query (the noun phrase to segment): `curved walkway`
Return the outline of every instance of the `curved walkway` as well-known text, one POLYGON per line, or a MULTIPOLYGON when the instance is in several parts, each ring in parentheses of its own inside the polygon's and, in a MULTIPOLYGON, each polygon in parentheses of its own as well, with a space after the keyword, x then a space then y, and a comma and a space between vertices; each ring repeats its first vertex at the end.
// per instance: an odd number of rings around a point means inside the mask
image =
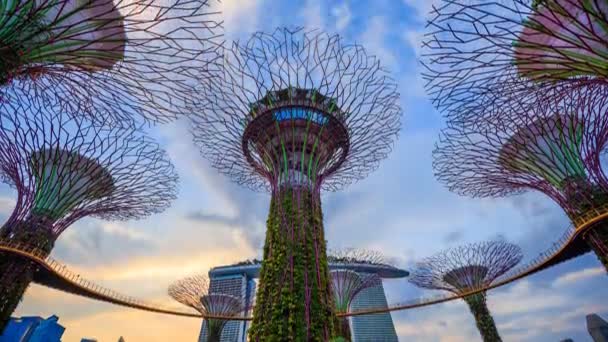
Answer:
MULTIPOLYGON (((57 261, 50 256, 44 257, 40 251, 25 247, 25 246, 0 239, 0 252, 7 253, 26 258, 40 266, 34 277, 34 282, 38 284, 76 295, 96 300, 146 311, 179 316, 190 317, 203 318, 203 315, 199 314, 145 302, 136 298, 124 295, 112 290, 98 285, 69 270, 65 265, 57 261)), ((232 320, 247 320, 250 318, 244 317, 228 317, 232 320)), ((227 317, 213 317, 209 316, 209 318, 229 318, 227 317)))
MULTIPOLYGON (((558 241, 554 242, 551 247, 526 264, 514 269, 498 279, 491 285, 459 294, 451 294, 415 299, 410 301, 394 304, 387 307, 375 309, 368 309, 340 314, 338 316, 354 316, 410 309, 450 301, 502 286, 583 254, 590 251, 582 237, 582 233, 591 227, 597 222, 608 217, 608 206, 602 210, 594 211, 576 221, 574 225, 570 226, 558 241)), ((152 304, 114 291, 95 284, 83 278, 49 256, 45 257, 37 250, 28 249, 24 246, 0 239, 0 252, 9 253, 29 259, 40 266, 33 281, 39 284, 69 293, 97 300, 141 310, 172 315, 189 317, 204 318, 201 314, 184 311, 152 304)), ((206 316, 212 318, 236 320, 250 320, 252 317, 234 317, 206 316)))
POLYGON ((553 243, 550 248, 542 252, 538 256, 527 263, 514 269, 500 277, 488 286, 481 288, 475 289, 459 294, 450 293, 436 296, 419 298, 404 302, 392 304, 388 307, 384 308, 359 310, 343 314, 343 316, 354 316, 395 311, 411 309, 445 302, 458 299, 505 285, 586 253, 591 250, 583 239, 583 233, 599 221, 608 218, 608 206, 592 211, 576 220, 573 224, 569 226, 560 239, 553 243))

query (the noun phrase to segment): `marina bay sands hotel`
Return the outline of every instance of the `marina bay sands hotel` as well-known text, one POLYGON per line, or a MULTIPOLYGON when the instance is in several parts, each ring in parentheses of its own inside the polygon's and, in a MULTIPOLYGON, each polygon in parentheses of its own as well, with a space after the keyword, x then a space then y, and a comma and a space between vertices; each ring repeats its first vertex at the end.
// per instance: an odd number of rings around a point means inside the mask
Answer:
MULTIPOLYGON (((234 265, 215 267, 209 271, 211 293, 221 293, 243 298, 245 306, 250 307, 255 297, 256 280, 259 276, 261 264, 257 262, 245 262, 234 265)), ((354 342, 378 341, 389 342, 397 342, 398 340, 395 328, 390 313, 381 313, 377 314, 351 317, 352 338, 354 342)), ((330 270, 343 269, 351 270, 361 274, 377 274, 381 279, 392 278, 402 278, 410 275, 407 271, 390 266, 365 263, 340 263, 329 261, 330 270)), ((388 306, 382 280, 378 280, 377 284, 362 291, 354 301, 351 308, 355 310, 384 307, 388 306)), ((221 339, 222 342, 246 342, 249 322, 231 321, 224 328, 221 339)), ((199 338, 200 342, 206 341, 207 328, 203 322, 199 338)))

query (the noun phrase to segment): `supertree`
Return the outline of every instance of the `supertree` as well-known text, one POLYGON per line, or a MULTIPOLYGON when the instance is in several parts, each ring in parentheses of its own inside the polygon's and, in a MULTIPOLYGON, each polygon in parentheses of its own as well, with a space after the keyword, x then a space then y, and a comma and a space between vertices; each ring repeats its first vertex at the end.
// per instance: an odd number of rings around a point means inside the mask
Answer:
POLYGON ((205 322, 207 329, 207 342, 220 342, 223 329, 231 316, 236 316, 245 310, 241 299, 227 294, 210 293, 209 288, 209 279, 204 275, 195 275, 178 281, 169 286, 168 293, 173 299, 200 312, 204 316, 217 316, 212 318, 205 317, 205 322))
POLYGON ((184 112, 186 101, 185 96, 202 76, 198 70, 204 64, 217 62, 222 36, 222 24, 219 18, 218 0, 7 0, 0 8, 0 100, 17 96, 43 96, 65 100, 64 110, 74 115, 89 115, 93 120, 102 117, 102 121, 114 126, 167 121, 184 112), (82 111, 84 106, 95 110, 82 111))
MULTIPOLYGON (((494 98, 496 102, 518 100, 529 93, 526 89, 533 86, 542 89, 555 83, 606 84, 608 79, 608 5, 605 1, 593 0, 505 0, 493 1, 473 0, 469 1, 441 0, 431 12, 423 45, 422 60, 425 67, 423 77, 426 81, 426 87, 434 102, 448 117, 455 116, 462 118, 463 108, 473 116, 484 110, 477 100, 489 93, 495 92, 494 85, 501 82, 530 83, 523 90, 519 87, 509 87, 510 93, 506 93, 503 86, 494 98)), ((472 125, 476 121, 466 121, 472 125)))
POLYGON ((333 191, 364 177, 378 166, 380 160, 387 156, 399 131, 401 112, 396 82, 381 68, 378 60, 358 45, 345 45, 338 36, 315 31, 280 28, 271 33, 256 33, 245 43, 236 42, 225 52, 224 69, 203 82, 198 95, 203 99, 195 104, 195 111, 204 114, 193 118, 193 131, 203 156, 209 159, 214 167, 240 184, 256 190, 267 190, 272 196, 268 219, 263 261, 250 335, 255 341, 296 340, 327 341, 331 336, 334 314, 320 199, 321 189, 333 191))
POLYGON ((489 242, 476 243, 458 247, 442 252, 419 262, 409 279, 412 284, 422 288, 444 290, 458 295, 462 295, 475 319, 477 327, 482 337, 485 342, 497 342, 502 341, 500 337, 486 303, 486 290, 473 294, 465 295, 470 292, 487 288, 499 277, 517 265, 523 257, 521 250, 517 245, 501 241, 487 241, 489 242))
MULTIPOLYGON (((121 220, 141 218, 164 210, 175 197, 177 176, 165 153, 150 139, 133 130, 104 127, 91 124, 88 120, 63 114, 60 104, 53 106, 46 101, 42 106, 36 102, 18 102, 0 104, 0 178, 17 191, 15 209, 0 230, 0 239, 6 243, 17 244, 26 250, 35 250, 46 256, 50 253, 59 235, 73 223, 83 217, 90 216, 108 220, 121 220)), ((36 264, 16 256, 2 255, 0 262, 0 332, 3 329, 37 270, 36 264)))
MULTIPOLYGON (((352 270, 340 269, 330 271, 332 282, 332 287, 334 298, 335 309, 337 313, 347 313, 354 299, 364 290, 377 285, 381 280, 379 276, 375 274, 360 274, 352 270)), ((350 341, 351 337, 349 319, 348 317, 342 317, 336 319, 335 326, 336 336, 343 341, 350 341)))
POLYGON ((590 226, 583 223, 604 213, 608 198, 608 181, 602 167, 602 156, 608 137, 608 104, 607 100, 608 88, 601 85, 559 86, 547 92, 538 92, 532 97, 537 101, 518 103, 514 102, 509 106, 486 106, 486 114, 480 117, 484 124, 472 125, 456 125, 445 130, 434 154, 434 165, 438 179, 447 185, 451 190, 460 194, 475 197, 498 197, 520 193, 527 190, 537 190, 547 195, 561 206, 577 228, 586 242, 585 251, 593 250, 603 264, 608 268, 608 232, 605 219, 600 219, 590 226))

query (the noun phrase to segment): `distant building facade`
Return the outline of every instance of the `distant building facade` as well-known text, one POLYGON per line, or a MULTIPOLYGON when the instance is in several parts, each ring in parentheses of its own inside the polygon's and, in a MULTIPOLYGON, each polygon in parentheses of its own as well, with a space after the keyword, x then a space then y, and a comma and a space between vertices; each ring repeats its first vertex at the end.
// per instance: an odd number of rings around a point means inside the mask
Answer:
MULTIPOLYGON (((210 285, 210 292, 226 294, 241 298, 245 306, 249 308, 253 306, 255 298, 256 284, 255 279, 259 278, 260 263, 244 263, 235 265, 215 267, 209 271, 210 285)), ((351 325, 353 342, 381 341, 386 342, 398 341, 394 325, 390 313, 360 316, 351 318, 351 325)), ((377 274, 382 278, 401 278, 409 275, 407 271, 388 266, 369 264, 347 263, 329 263, 330 269, 349 269, 361 274, 377 274)), ((376 285, 361 292, 352 305, 354 310, 383 307, 388 306, 382 282, 380 279, 376 285)), ((229 321, 222 332, 221 342, 247 342, 247 331, 250 324, 246 321, 229 321)), ((207 328, 204 320, 199 337, 199 342, 206 342, 207 328)), ((248 311, 246 315, 252 315, 248 311)))
POLYGON ((54 315, 44 319, 41 317, 31 317, 11 318, 2 335, 0 335, 0 342, 60 342, 65 329, 64 327, 58 324, 58 317, 54 315))
MULTIPOLYGON (((350 317, 350 323, 353 342, 370 342, 374 341, 391 342, 399 342, 390 312, 385 313, 381 313, 369 315, 350 317)), ((382 282, 380 279, 374 285, 360 292, 351 305, 351 309, 354 311, 370 308, 376 308, 387 307, 388 305, 382 282)))
POLYGON ((607 322, 596 314, 590 314, 586 316, 587 329, 594 342, 608 342, 608 322, 607 322))
MULTIPOLYGON (((237 298, 241 298, 245 307, 251 307, 254 299, 256 286, 255 281, 250 270, 239 267, 235 267, 234 269, 227 272, 220 271, 215 273, 213 268, 209 273, 210 281, 210 293, 225 294, 233 296, 237 298)), ((222 332, 222 342, 227 341, 233 342, 240 341, 246 341, 246 335, 249 324, 245 321, 229 321, 224 328, 222 332)), ((206 324, 203 320, 203 323, 199 337, 199 341, 206 342, 207 332, 206 324)), ((246 312, 247 316, 252 312, 246 312)))

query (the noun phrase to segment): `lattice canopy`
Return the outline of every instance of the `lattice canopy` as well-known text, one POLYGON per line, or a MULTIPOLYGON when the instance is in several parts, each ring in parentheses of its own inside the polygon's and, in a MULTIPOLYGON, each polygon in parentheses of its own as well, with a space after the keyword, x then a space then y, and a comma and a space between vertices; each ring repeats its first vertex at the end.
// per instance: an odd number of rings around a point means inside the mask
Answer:
POLYGON ((373 56, 368 55, 361 46, 344 44, 339 37, 316 31, 280 28, 271 33, 256 33, 246 42, 236 42, 224 53, 224 67, 218 72, 207 72, 216 76, 201 81, 201 86, 193 96, 193 133, 204 157, 208 158, 217 169, 233 178, 236 182, 258 190, 269 190, 285 184, 315 186, 330 190, 336 190, 365 176, 377 167, 380 160, 387 156, 399 131, 401 111, 396 83, 373 56))

